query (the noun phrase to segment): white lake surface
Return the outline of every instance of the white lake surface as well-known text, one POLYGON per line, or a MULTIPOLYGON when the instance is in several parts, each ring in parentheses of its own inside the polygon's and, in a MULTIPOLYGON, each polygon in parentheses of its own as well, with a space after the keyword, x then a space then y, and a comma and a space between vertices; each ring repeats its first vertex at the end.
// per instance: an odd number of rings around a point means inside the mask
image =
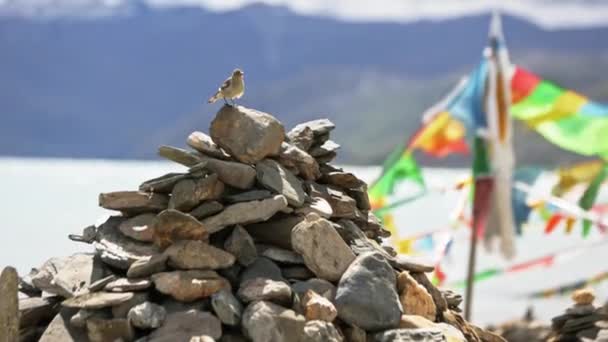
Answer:
MULTIPOLYGON (((142 181, 167 173, 185 170, 178 165, 166 162, 0 158, 0 178, 2 193, 0 200, 0 267, 13 264, 22 275, 52 256, 64 256, 80 251, 92 251, 91 246, 70 241, 66 236, 71 233, 80 233, 83 228, 91 224, 100 223, 110 212, 98 207, 97 199, 100 192, 136 189, 142 181)), ((548 237, 542 233, 541 223, 531 225, 516 242, 518 254, 514 260, 508 261, 495 254, 491 254, 480 248, 478 256, 478 270, 493 267, 501 267, 524 261, 573 246, 588 246, 579 253, 550 267, 540 268, 499 276, 477 284, 475 290, 473 320, 479 324, 494 323, 522 316, 527 306, 532 305, 540 319, 547 320, 563 311, 570 303, 569 296, 560 296, 543 299, 528 299, 525 294, 582 279, 608 270, 608 244, 596 244, 604 237, 594 230, 590 237, 582 239, 578 224, 573 235, 565 235, 562 228, 548 237)), ((395 210, 396 223, 402 237, 449 226, 451 215, 460 195, 454 191, 442 192, 436 191, 419 200, 395 210)), ((447 283, 464 279, 469 246, 467 229, 461 228, 455 231, 455 240, 450 254, 443 260, 442 267, 447 274, 447 283)), ((424 173, 431 186, 449 184, 466 175, 466 170, 426 169, 424 173)), ((344 167, 369 182, 378 174, 379 167, 344 167)), ((608 298, 608 281, 595 286, 599 304, 608 298)), ((405 186, 399 189, 396 198, 409 196, 415 191, 405 186)), ((541 184, 546 190, 550 186, 541 184)), ((462 293, 464 289, 455 289, 462 293)))

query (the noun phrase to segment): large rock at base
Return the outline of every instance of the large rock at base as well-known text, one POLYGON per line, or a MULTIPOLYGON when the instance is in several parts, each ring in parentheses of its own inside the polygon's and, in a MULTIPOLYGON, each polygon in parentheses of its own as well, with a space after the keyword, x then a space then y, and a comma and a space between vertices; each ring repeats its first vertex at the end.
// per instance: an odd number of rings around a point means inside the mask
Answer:
POLYGON ((52 258, 45 262, 36 274, 32 276, 31 281, 38 289, 67 298, 86 292, 89 285, 104 276, 104 272, 101 260, 92 254, 76 254, 63 258, 52 258))
POLYGON ((127 270, 135 261, 144 259, 150 257, 159 253, 159 249, 154 245, 133 240, 125 236, 119 231, 117 227, 124 219, 120 217, 111 217, 97 229, 96 240, 93 244, 96 252, 104 263, 120 269, 127 270))
POLYGON ((277 162, 270 159, 266 159, 256 163, 257 181, 268 189, 284 196, 290 205, 296 207, 303 206, 306 194, 303 189, 302 184, 299 179, 294 176, 290 171, 286 169, 277 162))
POLYGON ((243 307, 239 300, 228 290, 222 290, 212 295, 211 299, 211 303, 213 310, 219 318, 224 324, 234 326, 239 325, 242 317, 243 307))
POLYGON ((125 235, 136 240, 146 242, 153 242, 155 233, 154 228, 156 221, 156 215, 152 213, 145 213, 134 217, 130 218, 123 222, 119 226, 119 230, 125 235))
POLYGON ((346 271, 340 280, 336 294, 335 303, 340 319, 350 324, 355 325, 369 331, 373 331, 394 328, 399 325, 401 314, 401 307, 396 290, 396 279, 394 270, 381 254, 372 252, 359 255, 346 271))
POLYGON ((239 263, 244 266, 249 266, 257 259, 257 251, 253 239, 245 229, 241 226, 237 224, 224 244, 224 249, 236 257, 239 263))
POLYGON ((157 222, 155 228, 155 243, 162 248, 164 248, 176 241, 181 240, 205 240, 208 238, 209 232, 203 224, 190 215, 181 212, 173 209, 169 209, 160 213, 157 217, 157 222))
POLYGON ((0 341, 5 341, 10 342, 19 340, 19 313, 18 290, 18 283, 19 281, 17 271, 12 267, 5 267, 0 275, 0 341))
POLYGON ((203 157, 202 162, 192 167, 190 171, 193 172, 199 170, 208 170, 218 175, 219 180, 226 184, 235 188, 243 190, 250 189, 255 183, 256 172, 252 166, 237 162, 230 161, 226 161, 208 157, 203 157))
POLYGON ((410 315, 416 315, 421 316, 431 321, 434 321, 436 316, 436 307, 432 297, 424 287, 416 282, 416 280, 410 276, 408 272, 401 272, 398 277, 397 284, 398 290, 400 294, 400 300, 405 314, 410 315))
POLYGON ((319 320, 313 320, 307 322, 304 327, 302 339, 299 341, 304 342, 341 342, 344 340, 334 325, 328 322, 323 321, 319 320))
POLYGON ((285 130, 281 123, 275 118, 269 114, 240 106, 236 107, 230 106, 223 106, 212 122, 210 128, 210 134, 214 142, 229 153, 233 157, 242 162, 252 164, 263 159, 267 156, 278 154, 281 144, 285 138, 285 130))
POLYGON ((92 293, 88 293, 67 299, 61 304, 65 307, 83 309, 98 309, 115 306, 126 302, 132 299, 135 293, 129 292, 112 293, 110 292, 94 292, 92 293))
POLYGON ((155 342, 193 341, 190 339, 206 335, 216 340, 222 336, 222 331, 221 322, 215 316, 210 313, 192 309, 192 310, 177 312, 168 314, 163 325, 150 334, 148 342, 155 342))
MULTIPOLYGON (((53 319, 60 309, 59 303, 61 298, 57 296, 51 297, 36 297, 20 298, 18 304, 19 308, 19 329, 30 329, 39 326, 47 326, 49 322, 53 319)), ((0 304, 0 315, 11 313, 11 307, 12 303, 9 299, 10 297, 0 295, 0 298, 4 298, 0 304)), ((15 319, 17 315, 12 315, 9 319, 15 319)), ((5 320, 8 318, 0 318, 0 320, 5 320)), ((15 290, 15 298, 18 296, 15 290)), ((2 326, 6 326, 6 324, 0 324, 2 326)), ((11 334, 4 334, 9 336, 11 334)))
POLYGON ((281 305, 289 306, 291 303, 292 292, 290 287, 285 282, 262 278, 255 278, 243 282, 240 286, 237 295, 244 303, 252 302, 258 300, 274 302, 281 305))
POLYGON ((306 266, 315 273, 318 277, 332 281, 337 281, 355 258, 355 256, 349 247, 335 230, 332 226, 331 222, 321 218, 315 214, 309 214, 306 219, 297 225, 293 230, 291 236, 292 243, 294 250, 303 256, 306 266))
POLYGON ((189 271, 178 271, 157 273, 151 276, 157 290, 162 293, 170 295, 178 301, 187 302, 191 302, 199 299, 206 298, 223 289, 230 289, 230 285, 228 281, 220 276, 214 271, 208 271, 193 270, 189 271))
POLYGON ((227 159, 231 157, 220 149, 207 134, 197 131, 195 131, 189 135, 187 139, 187 143, 189 146, 205 155, 213 157, 223 159, 227 159))
POLYGON ((183 240, 175 243, 167 248, 165 252, 169 259, 169 264, 175 268, 182 269, 217 269, 230 267, 235 261, 235 257, 231 254, 201 241, 183 240))
POLYGON ((246 336, 254 342, 271 342, 294 341, 299 341, 302 337, 305 324, 305 319, 302 315, 298 315, 293 311, 272 303, 263 301, 259 301, 251 304, 246 308, 243 314, 242 325, 243 330, 246 336))
POLYGON ((285 197, 281 195, 277 195, 272 198, 259 201, 244 202, 235 204, 228 206, 220 213, 214 216, 209 217, 200 222, 211 234, 231 225, 242 224, 246 224, 265 221, 281 210, 287 207, 287 201, 285 197))
MULTIPOLYGON (((69 322, 71 317, 78 311, 74 309, 63 308, 50 323, 39 340, 39 342, 75 342, 88 341, 85 329, 73 327, 69 322)), ((8 340, 11 341, 18 341, 16 340, 8 340)))
POLYGON ((148 212, 158 212, 167 208, 169 199, 167 196, 161 194, 136 191, 118 191, 120 192, 101 193, 99 196, 99 205, 105 209, 116 210, 132 214, 148 212))
POLYGON ((224 184, 218 180, 217 174, 212 174, 203 178, 183 179, 176 184, 172 190, 171 197, 168 206, 172 209, 176 209, 183 212, 189 211, 196 207, 200 203, 205 200, 211 200, 220 198, 224 190, 224 184))
POLYGON ((88 337, 90 342, 124 341, 132 341, 134 338, 134 331, 127 319, 121 318, 108 319, 94 318, 89 318, 86 323, 88 337))

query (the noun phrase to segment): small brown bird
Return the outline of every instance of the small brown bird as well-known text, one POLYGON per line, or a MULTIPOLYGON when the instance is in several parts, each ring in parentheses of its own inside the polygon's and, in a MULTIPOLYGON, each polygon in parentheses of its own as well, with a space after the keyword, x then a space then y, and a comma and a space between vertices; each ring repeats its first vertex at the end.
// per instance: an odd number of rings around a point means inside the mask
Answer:
POLYGON ((227 78, 215 94, 210 98, 209 97, 208 103, 215 103, 218 99, 222 98, 226 104, 229 104, 227 100, 232 100, 234 106, 234 99, 240 99, 244 93, 245 84, 244 83, 244 75, 243 71, 237 68, 233 71, 231 76, 227 78))

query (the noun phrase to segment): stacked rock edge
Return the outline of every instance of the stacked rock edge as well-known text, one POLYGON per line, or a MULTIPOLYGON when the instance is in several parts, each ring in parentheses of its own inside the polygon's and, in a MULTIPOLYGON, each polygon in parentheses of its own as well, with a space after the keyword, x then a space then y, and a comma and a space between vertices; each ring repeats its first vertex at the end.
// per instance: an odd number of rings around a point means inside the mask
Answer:
MULTIPOLYGON (((366 184, 351 173, 331 165, 339 147, 329 136, 335 125, 326 119, 302 123, 287 132, 273 115, 242 107, 223 106, 211 124, 209 136, 201 132, 193 132, 186 141, 192 150, 162 145, 159 155, 188 168, 143 182, 139 189, 99 194, 99 206, 118 212, 101 225, 87 227, 81 234, 69 236, 72 240, 92 244, 92 253, 51 259, 20 281, 20 291, 28 296, 19 302, 21 341, 289 341, 502 341, 499 337, 467 323, 458 312, 461 296, 435 288, 424 273, 433 271, 433 267, 413 262, 380 243, 390 235, 371 212, 366 184)), ((7 324, 0 325, 0 336, 4 336, 7 324)))
POLYGON ((553 318, 551 326, 552 331, 548 340, 557 342, 562 341, 587 341, 608 342, 608 304, 601 307, 594 306, 595 295, 591 289, 587 288, 583 288, 573 292, 572 297, 574 305, 566 309, 564 313, 553 318))

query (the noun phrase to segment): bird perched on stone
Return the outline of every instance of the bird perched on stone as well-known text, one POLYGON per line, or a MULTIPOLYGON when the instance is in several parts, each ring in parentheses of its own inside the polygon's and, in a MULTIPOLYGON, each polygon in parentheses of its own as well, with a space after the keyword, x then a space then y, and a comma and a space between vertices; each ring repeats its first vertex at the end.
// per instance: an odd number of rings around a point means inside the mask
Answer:
POLYGON ((226 104, 228 104, 228 100, 232 100, 233 104, 235 104, 234 100, 241 98, 244 93, 245 84, 244 83, 244 75, 243 71, 237 68, 233 71, 231 76, 225 80, 223 84, 219 88, 217 92, 210 98, 209 97, 208 103, 215 103, 218 99, 222 98, 226 104))

